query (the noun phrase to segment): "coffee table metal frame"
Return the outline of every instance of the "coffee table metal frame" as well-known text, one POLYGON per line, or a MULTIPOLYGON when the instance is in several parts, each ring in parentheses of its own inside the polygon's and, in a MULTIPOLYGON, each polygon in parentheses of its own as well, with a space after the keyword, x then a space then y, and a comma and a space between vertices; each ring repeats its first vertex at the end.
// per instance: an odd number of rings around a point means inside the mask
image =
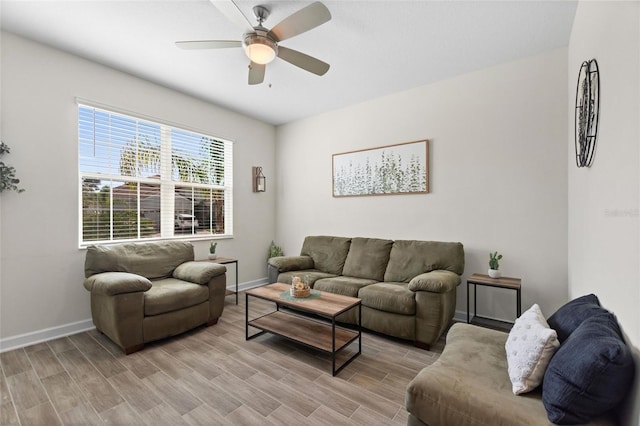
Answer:
POLYGON ((251 340, 267 332, 332 355, 332 375, 335 376, 361 354, 362 350, 361 340, 362 336, 361 325, 361 304, 360 300, 345 308, 330 314, 321 313, 311 308, 305 307, 306 302, 291 301, 253 293, 249 289, 245 294, 245 336, 246 340, 251 340), (276 304, 276 310, 253 319, 249 321, 249 296, 272 302, 276 304), (314 342, 312 338, 304 341, 297 337, 295 332, 290 332, 296 327, 301 327, 313 328, 316 334, 331 333, 331 348, 326 347, 320 341, 314 342), (336 325, 336 316, 358 307, 358 322, 354 330, 341 326, 336 325), (358 341, 358 351, 336 369, 336 355, 357 339, 358 341), (282 306, 331 320, 330 327, 326 322, 289 312, 279 310, 282 306), (272 320, 279 323, 287 320, 286 327, 269 325, 272 320), (260 332, 249 335, 249 327, 258 328, 260 332), (338 332, 340 342, 336 344, 336 336, 338 332))

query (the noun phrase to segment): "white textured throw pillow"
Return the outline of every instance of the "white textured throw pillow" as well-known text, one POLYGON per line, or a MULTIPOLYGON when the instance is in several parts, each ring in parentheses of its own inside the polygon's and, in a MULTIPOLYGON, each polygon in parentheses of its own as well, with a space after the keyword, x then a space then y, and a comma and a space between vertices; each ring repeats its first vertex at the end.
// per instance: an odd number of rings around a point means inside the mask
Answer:
POLYGON ((505 343, 508 365, 508 372, 512 385, 513 393, 517 395, 531 391, 541 384, 547 367, 553 355, 560 345, 558 340, 556 331, 550 328, 537 304, 534 304, 516 320, 505 343))

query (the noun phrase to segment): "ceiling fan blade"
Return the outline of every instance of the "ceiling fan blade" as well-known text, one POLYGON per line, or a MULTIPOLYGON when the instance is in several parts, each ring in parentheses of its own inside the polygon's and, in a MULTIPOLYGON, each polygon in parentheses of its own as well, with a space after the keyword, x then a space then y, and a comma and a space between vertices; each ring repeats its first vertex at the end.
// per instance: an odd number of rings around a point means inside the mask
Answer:
POLYGON ((189 50, 194 49, 212 49, 231 48, 242 47, 242 41, 218 40, 199 40, 197 41, 179 41, 175 42, 176 46, 180 48, 189 50))
POLYGON ((282 41, 300 34, 312 29, 332 19, 328 9, 320 2, 315 2, 289 16, 272 28, 269 34, 278 41, 282 41))
POLYGON ((251 23, 232 0, 210 0, 211 2, 227 19, 246 32, 252 32, 254 31, 253 27, 251 23))
POLYGON ((278 46, 278 57, 300 68, 320 76, 324 75, 329 69, 330 65, 320 60, 298 51, 281 46, 278 46))
POLYGON ((266 66, 263 64, 259 64, 252 62, 249 66, 249 72, 248 81, 249 85, 253 85, 260 84, 264 81, 265 71, 266 66))

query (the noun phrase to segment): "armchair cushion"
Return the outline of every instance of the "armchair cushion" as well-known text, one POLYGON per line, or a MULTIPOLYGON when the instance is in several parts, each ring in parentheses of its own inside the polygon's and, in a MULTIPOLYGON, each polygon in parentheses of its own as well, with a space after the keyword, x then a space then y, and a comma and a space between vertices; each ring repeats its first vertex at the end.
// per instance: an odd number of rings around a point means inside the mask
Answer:
POLYGON ((209 299, 209 287, 180 280, 175 278, 167 278, 152 282, 153 286, 148 292, 144 293, 144 312, 145 316, 151 316, 179 310, 200 304, 209 299))
POLYGON ((460 276, 453 272, 442 270, 436 270, 419 275, 415 277, 409 282, 408 289, 412 291, 426 291, 438 293, 444 293, 453 290, 461 281, 460 276))
POLYGON ((173 272, 173 277, 185 281, 202 285, 206 285, 213 277, 224 274, 226 272, 226 268, 224 265, 207 262, 188 261, 178 266, 173 272))
POLYGON ((308 256, 281 256, 277 257, 273 257, 268 260, 268 264, 273 266, 277 268, 279 272, 285 272, 295 270, 305 270, 314 268, 314 263, 312 258, 308 256))
POLYGON ((104 272, 127 272, 141 275, 149 279, 153 279, 169 277, 177 266, 185 262, 194 260, 193 246, 189 242, 171 241, 162 241, 158 242, 128 243, 112 245, 88 246, 85 262, 85 277, 104 272))
POLYGON ((95 294, 98 294, 111 296, 124 293, 141 292, 145 292, 153 286, 150 280, 142 276, 135 274, 123 272, 104 272, 93 275, 85 279, 83 284, 86 289, 95 294))

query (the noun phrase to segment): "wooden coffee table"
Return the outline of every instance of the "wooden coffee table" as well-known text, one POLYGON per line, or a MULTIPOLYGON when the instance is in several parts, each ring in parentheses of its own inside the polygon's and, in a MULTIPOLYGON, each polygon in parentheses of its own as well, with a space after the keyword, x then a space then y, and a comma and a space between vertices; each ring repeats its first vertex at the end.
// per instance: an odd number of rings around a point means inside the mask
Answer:
POLYGON ((333 377, 337 374, 352 361, 361 354, 361 299, 319 291, 319 297, 314 297, 307 299, 288 299, 281 297, 281 293, 289 291, 290 285, 282 283, 276 283, 245 291, 246 313, 245 317, 246 329, 246 341, 268 332, 322 351, 332 355, 332 371, 333 377), (249 318, 249 296, 255 297, 275 303, 276 310, 272 312, 251 320, 249 318), (355 330, 349 329, 336 325, 336 317, 341 314, 357 307, 358 311, 358 321, 355 330), (358 340, 358 352, 353 355, 336 370, 336 354, 356 340, 358 340), (310 313, 330 320, 331 324, 315 319, 280 310, 281 305, 300 312, 310 313), (249 327, 260 329, 261 331, 250 336, 249 327))

